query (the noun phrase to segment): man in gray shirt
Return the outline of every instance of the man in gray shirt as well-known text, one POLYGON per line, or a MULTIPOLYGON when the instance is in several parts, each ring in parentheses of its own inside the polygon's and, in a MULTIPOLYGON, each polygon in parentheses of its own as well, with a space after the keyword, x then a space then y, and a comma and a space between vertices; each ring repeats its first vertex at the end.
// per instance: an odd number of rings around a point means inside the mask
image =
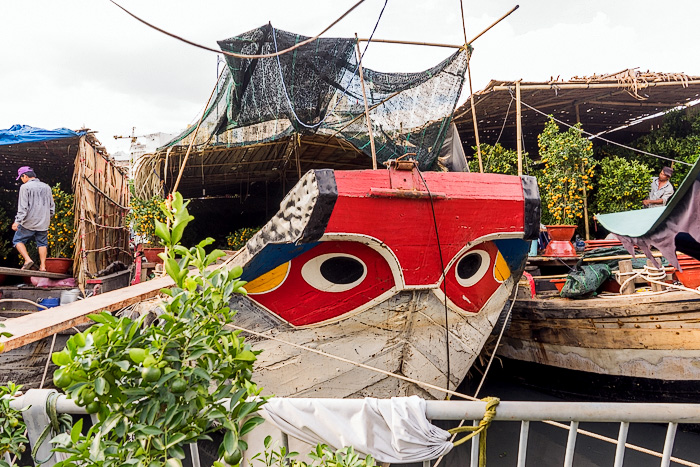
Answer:
POLYGON ((27 166, 19 167, 17 180, 21 180, 23 184, 20 188, 19 194, 18 209, 12 228, 15 232, 13 244, 24 259, 23 269, 36 269, 27 251, 26 242, 34 238, 37 244, 40 260, 39 271, 45 271, 48 246, 48 230, 51 218, 54 214, 55 208, 51 187, 37 178, 33 169, 27 166))
POLYGON ((666 205, 668 201, 674 192, 674 188, 670 181, 673 174, 673 169, 670 167, 663 167, 658 177, 653 177, 651 184, 649 197, 643 201, 644 207, 648 208, 651 207, 660 207, 666 205))

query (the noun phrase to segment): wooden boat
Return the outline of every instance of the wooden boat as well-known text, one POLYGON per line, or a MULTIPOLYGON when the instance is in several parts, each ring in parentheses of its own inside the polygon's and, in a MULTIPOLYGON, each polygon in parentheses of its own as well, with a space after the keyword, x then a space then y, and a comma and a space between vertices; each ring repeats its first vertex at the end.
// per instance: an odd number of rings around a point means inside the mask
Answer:
POLYGON ((231 305, 240 310, 235 324, 278 340, 254 337, 256 347, 263 350, 257 365, 256 381, 277 396, 382 397, 411 394, 443 398, 442 393, 286 345, 282 341, 307 346, 356 362, 443 387, 456 388, 479 353, 523 269, 529 245, 539 226, 539 201, 534 178, 487 174, 418 172, 413 162, 406 167, 394 163, 388 171, 349 171, 317 170, 308 172, 284 200, 278 213, 232 260, 243 267, 249 295, 231 305))
POLYGON ((561 298, 554 292, 539 294, 534 298, 518 298, 513 307, 511 321, 498 350, 498 355, 505 358, 504 372, 533 385, 571 396, 610 400, 647 401, 697 401, 697 385, 700 378, 700 294, 682 291, 670 291, 665 293, 624 295, 603 294, 597 298, 574 300, 561 298))
POLYGON ((691 288, 653 293, 636 293, 629 295, 601 295, 596 298, 577 300, 561 298, 551 292, 539 293, 534 297, 522 293, 513 306, 511 327, 505 332, 498 354, 508 359, 505 366, 508 372, 539 386, 585 397, 639 401, 698 401, 697 385, 700 380, 700 291, 694 291, 700 246, 694 239, 700 238, 700 226, 696 213, 700 198, 700 165, 696 163, 666 208, 649 209, 597 216, 599 221, 619 238, 631 254, 638 244, 650 260, 655 261, 650 247, 658 247, 666 259, 680 271, 679 277, 691 288), (696 258, 676 255, 677 249, 696 258))

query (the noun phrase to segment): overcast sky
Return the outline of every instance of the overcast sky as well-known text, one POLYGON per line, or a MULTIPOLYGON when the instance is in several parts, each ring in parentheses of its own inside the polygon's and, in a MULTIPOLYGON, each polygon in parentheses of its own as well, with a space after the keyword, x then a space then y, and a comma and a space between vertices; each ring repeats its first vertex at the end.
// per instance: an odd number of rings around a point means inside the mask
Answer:
MULTIPOLYGON (((0 0, 0 129, 16 123, 46 128, 92 128, 111 153, 124 149, 126 141, 115 141, 113 135, 130 135, 133 126, 137 135, 159 132, 177 133, 197 119, 214 85, 217 72, 217 55, 188 45, 158 33, 131 18, 107 0, 0 0)), ((491 79, 531 81, 610 73, 633 67, 659 72, 682 72, 700 77, 697 47, 700 42, 700 1, 547 0, 521 0, 519 10, 475 42, 472 63, 473 90, 482 90, 491 79)), ((357 0, 257 0, 251 1, 117 0, 121 5, 150 22, 193 41, 217 48, 216 42, 271 22, 274 27, 313 37, 353 5, 357 0)), ((376 38, 460 44, 463 40, 459 0, 389 0, 376 32, 376 38)), ((434 65, 452 53, 450 49, 371 44, 364 65, 379 71, 419 71, 434 65)), ((386 0, 367 0, 324 36, 369 37, 386 0)), ((464 1, 467 35, 471 38, 517 4, 505 0, 464 1)))

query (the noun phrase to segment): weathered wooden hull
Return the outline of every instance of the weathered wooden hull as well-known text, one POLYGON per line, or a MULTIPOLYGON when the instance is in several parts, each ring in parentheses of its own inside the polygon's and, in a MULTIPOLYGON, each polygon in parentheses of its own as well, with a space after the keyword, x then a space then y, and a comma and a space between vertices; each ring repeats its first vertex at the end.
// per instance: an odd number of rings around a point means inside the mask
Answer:
POLYGON ((279 211, 232 261, 242 265, 248 294, 231 305, 240 310, 235 323, 242 328, 266 334, 284 342, 250 336, 264 352, 259 356, 256 379, 268 392, 280 396, 319 397, 386 397, 411 394, 442 398, 445 393, 359 367, 359 363, 444 388, 456 389, 480 351, 524 267, 530 238, 539 228, 539 199, 532 179, 467 173, 424 173, 391 169, 387 171, 336 172, 327 170, 309 172, 284 200, 279 211), (350 361, 346 362, 292 347, 283 341, 311 347, 350 361))
MULTIPOLYGON (((513 307, 511 323, 498 350, 498 354, 513 360, 543 365, 553 370, 564 369, 587 374, 592 378, 606 376, 602 380, 612 382, 624 379, 659 382, 656 386, 668 389, 664 382, 700 382, 700 296, 690 292, 674 292, 644 296, 635 295, 581 300, 570 300, 558 298, 542 299, 519 299, 513 307)), ((600 388, 600 384, 579 386, 581 392, 598 392, 600 388)), ((555 380, 548 378, 542 385, 556 384, 555 380)), ((533 379, 539 378, 532 372, 533 379)))
MULTIPOLYGON (((274 318, 250 301, 243 298, 234 304, 240 311, 235 322, 239 326, 269 335, 281 340, 309 347, 359 363, 437 386, 455 390, 477 356, 495 324, 512 288, 512 279, 503 284, 478 314, 464 313, 447 310, 449 337, 445 331, 445 306, 432 291, 427 290, 405 291, 368 310, 333 323, 303 329, 299 329, 274 318), (449 354, 449 387, 448 382, 448 350, 449 354)), ((255 349, 263 349, 256 365, 256 380, 268 393, 280 396, 309 397, 386 397, 418 394, 430 398, 444 398, 444 393, 434 389, 427 388, 348 363, 289 346, 279 342, 251 336, 255 349)))
MULTIPOLYGON (((41 382, 47 362, 49 366, 46 375, 43 388, 53 388, 53 372, 57 367, 50 360, 50 353, 52 337, 48 337, 0 354, 0 385, 5 385, 9 382, 20 384, 26 389, 36 389, 41 387, 41 382)), ((54 352, 63 349, 70 334, 57 334, 54 346, 54 352)))

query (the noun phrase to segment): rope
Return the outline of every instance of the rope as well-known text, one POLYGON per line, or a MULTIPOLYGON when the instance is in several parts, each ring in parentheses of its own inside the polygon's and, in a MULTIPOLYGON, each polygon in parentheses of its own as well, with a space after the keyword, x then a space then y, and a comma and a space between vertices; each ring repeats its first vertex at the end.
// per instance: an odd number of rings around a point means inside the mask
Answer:
POLYGON ((53 451, 45 460, 38 460, 36 456, 40 447, 41 447, 48 436, 53 433, 52 438, 62 432, 70 432, 72 425, 72 420, 70 414, 65 413, 58 415, 56 407, 59 395, 59 392, 50 392, 46 401, 46 409, 49 422, 39 436, 31 452, 32 459, 36 465, 41 465, 48 462, 54 455, 53 451))
POLYGON ((446 345, 446 374, 447 378, 446 385, 446 389, 449 389, 451 369, 450 364, 450 348, 449 337, 448 316, 448 312, 446 288, 446 274, 442 252, 440 241, 439 230, 437 224, 434 206, 433 196, 420 170, 417 171, 428 193, 429 197, 433 220, 436 237, 436 241, 438 250, 441 267, 441 276, 443 294, 445 295, 444 300, 445 333, 446 345))
POLYGON ((47 359, 42 377, 39 387, 39 389, 42 389, 45 382, 46 377, 51 360, 55 345, 57 333, 54 333, 52 338, 52 342, 48 354, 47 359))
MULTIPOLYGON (((681 164, 692 166, 693 164, 683 161, 655 154, 612 141, 603 137, 586 131, 581 128, 578 128, 556 118, 552 115, 541 111, 533 107, 522 101, 522 99, 520 99, 521 104, 536 112, 553 120, 558 123, 570 128, 574 128, 584 134, 588 135, 590 139, 599 139, 607 143, 615 145, 635 152, 681 164)), ((509 91, 513 99, 513 95, 512 90, 509 91)))
POLYGON ((643 270, 638 272, 617 272, 617 277, 630 276, 625 281, 620 284, 620 291, 631 281, 639 277, 648 282, 659 284, 665 286, 696 293, 696 294, 700 294, 699 290, 659 281, 667 276, 664 268, 656 268, 645 265, 643 270))
POLYGON ((484 416, 477 426, 457 427, 458 428, 449 429, 448 432, 454 435, 461 432, 472 432, 452 444, 456 447, 465 442, 478 435, 480 435, 479 440, 479 467, 486 467, 486 440, 487 430, 496 415, 496 408, 500 402, 500 399, 495 397, 488 397, 481 400, 487 402, 484 416))
POLYGON ((113 4, 138 21, 155 30, 173 38, 204 50, 237 58, 248 59, 255 59, 270 58, 285 54, 316 40, 347 16, 352 11, 366 0, 360 0, 335 21, 317 35, 299 43, 285 50, 269 54, 255 55, 250 55, 240 54, 219 50, 205 46, 183 38, 160 28, 152 24, 147 22, 129 11, 117 3, 113 0, 108 0, 113 4))

